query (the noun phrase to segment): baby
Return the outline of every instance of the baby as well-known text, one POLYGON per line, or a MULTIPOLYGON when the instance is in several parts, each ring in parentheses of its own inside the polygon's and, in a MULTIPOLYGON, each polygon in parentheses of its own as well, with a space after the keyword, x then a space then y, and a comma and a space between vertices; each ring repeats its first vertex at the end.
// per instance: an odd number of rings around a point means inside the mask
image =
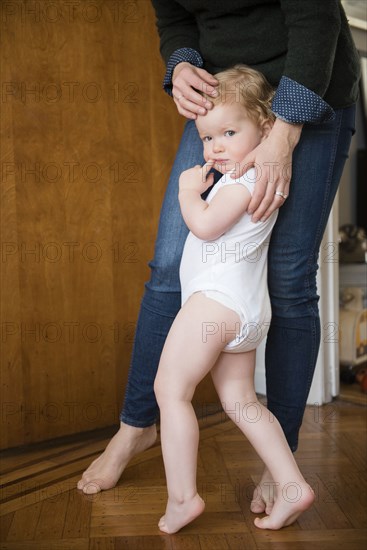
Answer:
POLYGON ((174 533, 193 520, 204 511, 205 503, 197 493, 196 476, 199 433, 197 421, 191 402, 196 387, 209 371, 224 409, 251 443, 272 475, 277 496, 270 515, 253 520, 256 526, 263 529, 277 529, 290 524, 314 502, 314 495, 298 468, 279 423, 257 399, 254 387, 254 373, 257 347, 267 333, 271 316, 271 308, 267 285, 267 248, 278 213, 278 209, 264 222, 253 223, 247 211, 256 182, 256 171, 253 167, 238 179, 231 179, 230 172, 268 135, 274 120, 270 107, 273 91, 261 73, 242 65, 237 65, 214 76, 219 82, 217 98, 209 98, 215 105, 206 115, 197 117, 196 124, 204 149, 205 164, 182 172, 179 182, 179 200, 183 218, 190 231, 186 240, 180 267, 182 306, 170 329, 161 356, 154 387, 161 414, 161 439, 168 491, 166 512, 159 522, 159 528, 166 533, 174 533), (201 196, 213 183, 212 167, 223 174, 204 201, 201 196), (256 411, 256 423, 251 417, 251 409, 256 411))

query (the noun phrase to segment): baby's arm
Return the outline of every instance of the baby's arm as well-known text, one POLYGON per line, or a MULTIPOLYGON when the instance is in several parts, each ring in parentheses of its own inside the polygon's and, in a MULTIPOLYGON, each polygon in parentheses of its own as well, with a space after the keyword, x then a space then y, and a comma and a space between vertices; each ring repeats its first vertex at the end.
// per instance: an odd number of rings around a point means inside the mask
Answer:
POLYGON ((209 204, 201 198, 201 194, 213 183, 213 178, 211 174, 206 180, 206 170, 209 168, 208 163, 202 167, 195 167, 184 172, 180 178, 179 199, 182 215, 187 226, 197 237, 203 240, 214 240, 230 229, 240 218, 246 211, 251 199, 251 194, 244 185, 235 183, 222 187, 212 199, 209 204))

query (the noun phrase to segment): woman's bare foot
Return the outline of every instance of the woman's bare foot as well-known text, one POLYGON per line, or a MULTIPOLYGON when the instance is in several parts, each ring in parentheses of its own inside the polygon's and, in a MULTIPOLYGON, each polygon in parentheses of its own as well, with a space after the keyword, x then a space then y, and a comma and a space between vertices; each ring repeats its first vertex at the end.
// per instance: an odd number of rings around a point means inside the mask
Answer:
POLYGON ((250 508, 251 512, 256 513, 265 513, 270 516, 277 495, 276 486, 270 473, 268 469, 265 467, 263 472, 262 477, 259 483, 256 487, 253 494, 253 500, 251 501, 250 508))
POLYGON ((77 488, 88 494, 94 494, 115 487, 123 471, 131 459, 136 455, 152 446, 156 440, 157 434, 155 425, 145 428, 137 428, 121 422, 120 429, 111 440, 104 451, 89 467, 83 474, 81 479, 78 481, 77 488))
POLYGON ((254 522, 255 526, 261 529, 268 529, 277 530, 293 523, 299 516, 303 512, 309 508, 313 504, 315 497, 313 490, 307 483, 289 483, 281 491, 278 487, 278 496, 275 502, 272 510, 269 516, 262 518, 255 518, 254 522))
POLYGON ((165 515, 161 518, 158 525, 160 530, 166 533, 171 534, 175 533, 202 514, 205 508, 205 504, 202 498, 197 493, 193 498, 180 502, 174 502, 169 499, 167 503, 166 511, 165 515))

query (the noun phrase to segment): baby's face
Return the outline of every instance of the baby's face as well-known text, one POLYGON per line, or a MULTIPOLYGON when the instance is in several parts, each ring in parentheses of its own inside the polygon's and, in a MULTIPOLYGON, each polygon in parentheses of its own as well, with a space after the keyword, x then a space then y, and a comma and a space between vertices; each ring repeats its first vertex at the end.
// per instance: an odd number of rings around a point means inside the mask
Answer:
POLYGON ((214 108, 205 115, 197 117, 196 124, 201 140, 202 138, 204 149, 204 157, 206 161, 214 160, 215 162, 213 167, 221 173, 226 173, 232 170, 238 163, 242 163, 244 157, 258 145, 261 141, 264 133, 261 127, 260 127, 247 117, 247 113, 243 106, 238 103, 224 104, 215 105, 214 108))

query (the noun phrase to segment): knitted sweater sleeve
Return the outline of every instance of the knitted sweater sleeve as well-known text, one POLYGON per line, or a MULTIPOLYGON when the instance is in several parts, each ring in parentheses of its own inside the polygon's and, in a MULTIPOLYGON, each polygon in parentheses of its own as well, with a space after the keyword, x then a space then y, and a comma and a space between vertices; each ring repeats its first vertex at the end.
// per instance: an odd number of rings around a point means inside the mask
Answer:
MULTIPOLYGON (((339 0, 308 1, 302 0, 279 0, 288 32, 288 44, 286 60, 283 74, 273 100, 272 108, 277 117, 291 123, 320 123, 333 119, 335 114, 332 108, 322 98, 329 86, 341 23, 341 11, 339 0)), ((173 0, 152 0, 156 13, 157 19, 156 23, 160 39, 160 50, 167 67, 162 88, 172 96, 172 73, 178 63, 186 61, 197 67, 202 67, 204 63, 199 50, 199 33, 194 16, 173 0)))
POLYGON ((338 0, 307 1, 301 0, 280 0, 281 6, 288 31, 288 51, 283 75, 273 101, 273 110, 278 117, 289 122, 298 123, 307 122, 318 123, 331 120, 335 115, 333 110, 322 98, 328 87, 331 77, 333 65, 341 23, 341 12, 338 0))

